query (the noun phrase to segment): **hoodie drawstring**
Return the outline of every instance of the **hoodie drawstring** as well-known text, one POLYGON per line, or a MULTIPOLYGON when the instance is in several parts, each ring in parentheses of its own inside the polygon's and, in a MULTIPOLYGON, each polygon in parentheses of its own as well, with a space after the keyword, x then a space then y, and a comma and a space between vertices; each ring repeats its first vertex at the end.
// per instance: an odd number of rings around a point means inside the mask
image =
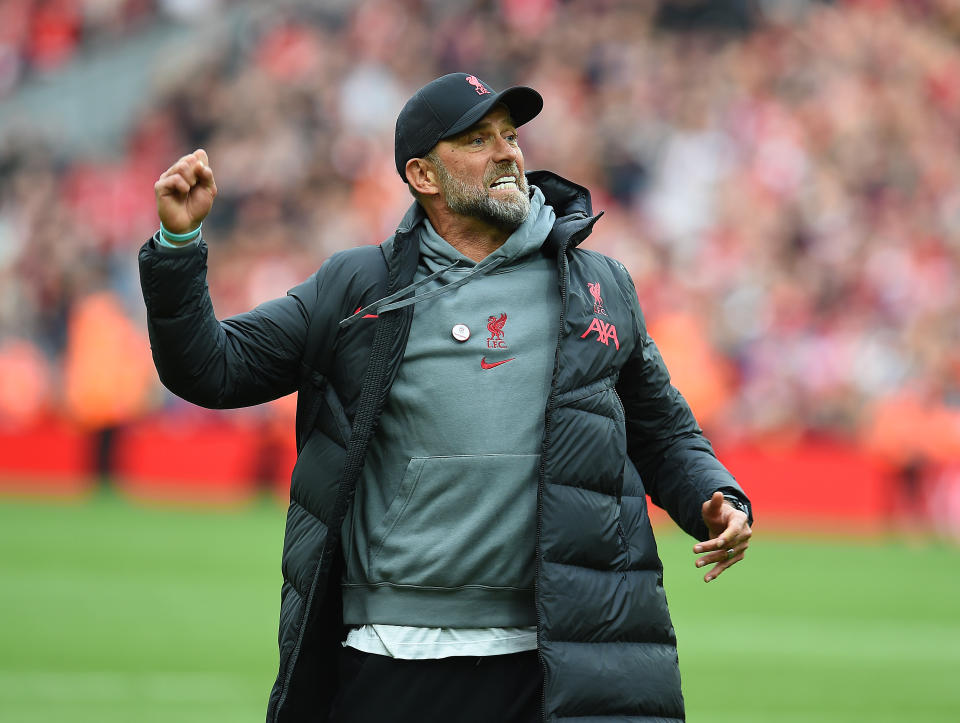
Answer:
POLYGON ((347 328, 365 315, 371 313, 377 314, 402 308, 419 302, 428 300, 447 292, 454 290, 469 282, 473 277, 491 272, 508 259, 504 257, 499 257, 484 265, 476 265, 471 271, 461 278, 451 283, 420 295, 416 295, 396 301, 461 264, 461 260, 456 260, 451 264, 427 276, 419 281, 413 283, 356 311, 353 315, 339 322, 339 328, 347 328))
MULTIPOLYGON (((379 307, 379 312, 384 312, 402 308, 406 306, 428 300, 463 286, 476 276, 483 275, 492 271, 506 261, 506 257, 499 257, 484 266, 477 265, 468 273, 459 279, 448 284, 419 295, 391 303, 387 303, 379 307)), ((448 269, 443 269, 440 273, 448 269)))

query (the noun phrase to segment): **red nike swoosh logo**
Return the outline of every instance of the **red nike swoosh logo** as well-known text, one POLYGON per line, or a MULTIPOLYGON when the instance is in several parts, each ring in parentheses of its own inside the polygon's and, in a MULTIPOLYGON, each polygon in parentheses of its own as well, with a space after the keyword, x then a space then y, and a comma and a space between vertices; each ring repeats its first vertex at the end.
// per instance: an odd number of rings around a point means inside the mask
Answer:
POLYGON ((486 361, 485 356, 481 360, 481 367, 484 369, 491 369, 498 366, 506 363, 515 359, 516 358, 512 358, 492 363, 486 361))
MULTIPOLYGON (((378 318, 378 315, 372 314, 366 314, 361 318, 378 318)), ((355 314, 360 311, 362 307, 356 307, 358 308, 354 311, 354 315, 355 314)))

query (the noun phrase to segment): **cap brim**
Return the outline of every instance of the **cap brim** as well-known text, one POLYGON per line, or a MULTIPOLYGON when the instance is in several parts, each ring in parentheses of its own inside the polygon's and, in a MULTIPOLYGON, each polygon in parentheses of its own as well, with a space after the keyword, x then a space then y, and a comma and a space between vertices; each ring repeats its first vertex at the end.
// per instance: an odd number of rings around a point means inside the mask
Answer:
POLYGON ((441 138, 441 140, 455 136, 466 130, 483 118, 496 104, 503 103, 509 110, 514 124, 518 127, 530 121, 540 113, 543 107, 543 98, 538 92, 531 88, 524 86, 515 86, 495 94, 474 106, 461 116, 441 138))

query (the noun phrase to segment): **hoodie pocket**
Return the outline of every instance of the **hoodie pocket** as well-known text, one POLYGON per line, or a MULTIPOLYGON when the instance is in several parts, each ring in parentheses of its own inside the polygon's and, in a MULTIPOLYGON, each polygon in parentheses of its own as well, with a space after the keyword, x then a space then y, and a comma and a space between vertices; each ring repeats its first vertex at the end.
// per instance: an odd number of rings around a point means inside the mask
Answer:
POLYGON ((474 456, 419 457, 411 459, 396 493, 371 541, 369 567, 372 581, 446 588, 468 586, 529 589, 533 586, 538 455, 482 455, 474 456))

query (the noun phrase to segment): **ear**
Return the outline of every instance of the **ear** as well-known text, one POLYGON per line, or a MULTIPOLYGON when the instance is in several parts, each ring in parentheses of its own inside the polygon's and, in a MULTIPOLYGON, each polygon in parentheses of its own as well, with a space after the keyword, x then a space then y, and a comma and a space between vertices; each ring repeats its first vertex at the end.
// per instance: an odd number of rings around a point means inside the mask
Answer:
POLYGON ((414 158, 407 161, 405 168, 405 174, 408 182, 413 190, 422 195, 437 195, 439 192, 439 186, 436 172, 432 164, 427 160, 423 158, 414 158))

